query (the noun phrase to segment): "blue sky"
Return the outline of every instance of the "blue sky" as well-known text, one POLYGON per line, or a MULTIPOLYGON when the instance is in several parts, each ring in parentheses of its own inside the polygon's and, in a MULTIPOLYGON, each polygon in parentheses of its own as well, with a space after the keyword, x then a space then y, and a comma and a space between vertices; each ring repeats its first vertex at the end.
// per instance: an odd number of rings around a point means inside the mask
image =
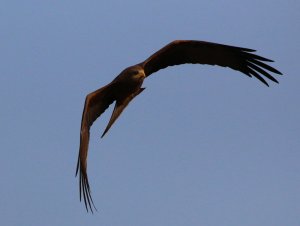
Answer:
POLYGON ((1 225, 115 225, 130 226, 134 225, 179 226, 183 225, 228 226, 266 226, 299 225, 300 219, 300 163, 300 112, 299 101, 300 15, 300 2, 295 0, 209 1, 165 1, 161 0, 143 1, 44 1, 30 0, 26 1, 2 0, 0 12, 1 41, 0 46, 0 101, 1 149, 0 168, 1 176, 0 197, 0 213, 1 225), (187 65, 169 68, 153 75, 144 82, 146 90, 132 102, 106 136, 99 139, 110 116, 111 108, 94 125, 91 132, 88 172, 94 200, 98 210, 94 215, 86 213, 83 203, 79 203, 78 178, 74 178, 78 152, 80 120, 86 94, 108 83, 124 68, 142 61, 155 51, 174 39, 188 39, 203 40, 257 49, 259 54, 276 61, 271 65, 281 70, 285 76, 278 76, 279 84, 271 83, 269 88, 256 80, 229 69, 197 65, 187 65))

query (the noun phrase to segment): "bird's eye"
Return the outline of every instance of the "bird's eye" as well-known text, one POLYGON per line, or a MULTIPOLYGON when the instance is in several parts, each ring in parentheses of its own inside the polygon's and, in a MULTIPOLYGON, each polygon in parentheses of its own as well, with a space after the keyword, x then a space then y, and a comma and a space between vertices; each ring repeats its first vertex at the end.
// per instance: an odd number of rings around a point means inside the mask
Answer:
POLYGON ((139 71, 135 70, 133 72, 134 76, 135 75, 139 74, 139 71))

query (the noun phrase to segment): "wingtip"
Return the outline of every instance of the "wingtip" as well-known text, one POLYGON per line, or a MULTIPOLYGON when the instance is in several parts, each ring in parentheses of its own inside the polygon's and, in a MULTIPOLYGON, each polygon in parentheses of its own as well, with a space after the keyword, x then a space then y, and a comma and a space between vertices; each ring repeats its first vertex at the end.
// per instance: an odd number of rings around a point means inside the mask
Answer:
POLYGON ((86 209, 87 213, 91 213, 94 214, 93 208, 97 213, 98 211, 94 204, 93 203, 93 207, 88 208, 86 205, 86 209))
POLYGON ((77 177, 79 170, 80 160, 78 156, 78 159, 75 173, 75 177, 77 177))
POLYGON ((279 75, 283 75, 283 73, 277 70, 276 71, 278 72, 275 72, 279 75))
POLYGON ((255 52, 258 50, 248 48, 240 47, 236 47, 238 48, 242 50, 242 51, 249 52, 255 52))

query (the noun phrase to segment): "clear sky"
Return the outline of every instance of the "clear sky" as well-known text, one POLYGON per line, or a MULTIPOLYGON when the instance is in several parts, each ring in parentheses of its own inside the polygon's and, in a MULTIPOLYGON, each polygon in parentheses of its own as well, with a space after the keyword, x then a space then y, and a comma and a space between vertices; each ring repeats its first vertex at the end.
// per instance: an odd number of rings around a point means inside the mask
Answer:
POLYGON ((300 221, 300 88, 299 60, 300 56, 300 2, 296 0, 253 0, 249 1, 193 0, 146 0, 125 1, 108 0, 96 1, 30 0, 24 1, 2 0, 0 10, 0 103, 1 147, 0 170, 1 177, 0 196, 0 223, 4 226, 65 225, 142 226, 200 226, 298 226, 300 221), (94 201, 98 210, 95 214, 87 214, 83 204, 79 202, 78 182, 75 173, 78 152, 80 121, 86 95, 111 81, 124 68, 142 61, 155 51, 174 39, 187 39, 204 40, 257 49, 258 54, 276 60, 271 65, 283 72, 284 76, 277 76, 280 85, 270 82, 270 88, 231 69, 197 65, 185 65, 162 70, 148 78, 144 84, 147 89, 131 103, 105 137, 100 138, 112 111, 107 111, 94 125, 91 132, 88 172, 94 201))

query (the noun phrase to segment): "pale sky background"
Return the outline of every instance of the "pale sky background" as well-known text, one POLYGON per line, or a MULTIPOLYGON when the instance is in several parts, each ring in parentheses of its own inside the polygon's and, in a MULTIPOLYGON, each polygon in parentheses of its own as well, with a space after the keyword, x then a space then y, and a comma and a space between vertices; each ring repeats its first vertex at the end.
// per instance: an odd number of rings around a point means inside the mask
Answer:
POLYGON ((97 1, 30 0, 24 1, 0 0, 0 9, 0 126, 1 147, 0 170, 1 175, 0 198, 0 224, 4 226, 65 226, 69 225, 140 226, 300 226, 300 221, 300 73, 300 0, 253 0, 249 1, 193 0, 180 1, 176 0, 128 1, 105 0, 97 1), (86 94, 108 83, 126 67, 142 61, 157 50, 175 39, 188 39, 203 40, 257 49, 258 54, 276 60, 271 64, 285 75, 276 77, 281 84, 270 83, 269 89, 258 81, 226 68, 196 65, 188 65, 169 68, 158 72, 147 79, 144 84, 147 89, 131 103, 104 139, 99 139, 110 117, 111 108, 94 125, 91 132, 88 172, 93 196, 98 212, 87 214, 83 203, 79 203, 78 182, 75 173, 78 152, 81 115, 86 94))

